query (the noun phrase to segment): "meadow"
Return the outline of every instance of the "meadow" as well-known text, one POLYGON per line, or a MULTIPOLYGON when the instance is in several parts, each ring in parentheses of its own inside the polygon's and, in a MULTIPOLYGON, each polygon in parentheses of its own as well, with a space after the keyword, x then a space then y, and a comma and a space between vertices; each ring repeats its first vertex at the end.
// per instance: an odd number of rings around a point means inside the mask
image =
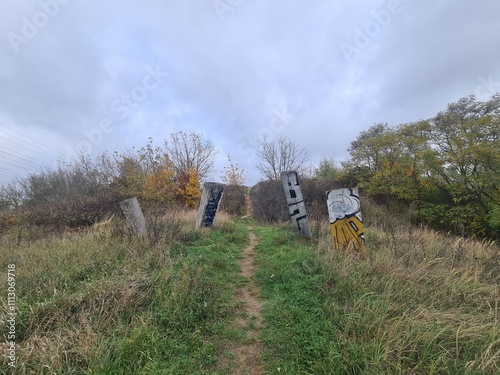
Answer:
MULTIPOLYGON (((232 374, 236 369, 232 348, 245 340, 244 333, 231 324, 240 305, 234 294, 246 281, 240 274, 241 251, 249 244, 248 231, 251 226, 259 241, 255 248, 255 282, 260 291, 263 320, 258 339, 263 344, 260 359, 266 374, 497 374, 500 370, 500 250, 494 243, 463 238, 412 225, 407 217, 392 216, 373 203, 363 202, 368 254, 363 258, 354 252, 333 250, 328 223, 312 221, 312 239, 299 238, 286 223, 269 225, 257 222, 251 218, 231 217, 219 212, 214 229, 194 230, 196 211, 185 210, 157 213, 147 217, 149 225, 147 238, 138 238, 127 229, 121 217, 113 216, 86 228, 74 229, 16 225, 2 232, 0 238, 0 262, 2 279, 6 281, 8 264, 16 264, 16 365, 13 371, 8 365, 9 359, 3 355, 1 372, 20 374, 232 374)), ((2 296, 2 322, 6 319, 7 299, 2 296)), ((2 338, 7 334, 6 326, 2 325, 2 338)))

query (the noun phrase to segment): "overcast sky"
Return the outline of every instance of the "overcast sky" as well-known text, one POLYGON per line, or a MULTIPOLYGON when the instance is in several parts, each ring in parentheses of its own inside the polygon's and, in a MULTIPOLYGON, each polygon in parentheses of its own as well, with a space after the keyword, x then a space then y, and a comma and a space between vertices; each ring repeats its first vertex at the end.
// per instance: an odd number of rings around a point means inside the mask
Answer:
POLYGON ((220 180, 220 172, 227 161, 226 154, 249 171, 248 185, 258 181, 253 148, 260 138, 286 135, 308 150, 313 164, 324 158, 347 160, 349 143, 363 130, 378 122, 387 122, 390 126, 430 118, 461 97, 474 94, 480 99, 487 99, 500 88, 500 2, 496 0, 371 1, 323 0, 152 0, 148 1, 114 0, 104 1, 58 0, 23 1, 1 0, 2 10, 0 14, 0 184, 70 157, 79 147, 83 152, 117 151, 145 145, 149 136, 158 144, 172 132, 190 130, 205 134, 221 152, 211 180, 220 180))

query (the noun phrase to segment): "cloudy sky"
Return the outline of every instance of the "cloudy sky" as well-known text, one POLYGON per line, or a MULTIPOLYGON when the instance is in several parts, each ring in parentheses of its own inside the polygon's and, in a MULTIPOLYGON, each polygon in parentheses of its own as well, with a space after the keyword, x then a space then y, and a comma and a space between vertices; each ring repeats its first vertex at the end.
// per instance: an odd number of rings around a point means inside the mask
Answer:
POLYGON ((474 94, 484 100, 500 89, 500 2, 495 0, 443 0, 425 1, 407 0, 359 1, 335 0, 190 0, 108 1, 56 0, 23 1, 1 0, 2 10, 0 14, 0 184, 71 157, 77 149, 90 153, 112 151, 145 145, 149 136, 158 144, 172 132, 187 130, 202 133, 212 141, 221 152, 211 179, 218 180, 228 154, 249 172, 249 184, 257 183, 259 176, 255 169, 254 146, 264 135, 270 138, 286 135, 308 150, 313 164, 326 157, 342 161, 348 158, 347 147, 359 133, 378 121, 394 125, 429 118, 461 97, 474 94))

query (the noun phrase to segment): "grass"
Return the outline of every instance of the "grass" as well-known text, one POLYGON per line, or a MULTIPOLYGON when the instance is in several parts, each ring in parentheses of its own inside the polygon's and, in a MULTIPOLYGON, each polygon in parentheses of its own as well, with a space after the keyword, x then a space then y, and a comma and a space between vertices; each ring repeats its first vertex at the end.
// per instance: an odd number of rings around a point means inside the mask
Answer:
MULTIPOLYGON (((229 374, 231 363, 222 368, 217 361, 225 342, 233 339, 234 333, 226 329, 235 305, 233 294, 239 282, 239 255, 248 240, 245 226, 237 226, 223 215, 218 216, 214 230, 194 230, 195 211, 165 215, 149 221, 152 226, 146 239, 132 237, 119 219, 111 218, 88 229, 70 232, 27 235, 27 229, 16 229, 1 236, 0 265, 7 271, 7 264, 15 263, 18 276, 16 280, 18 317, 16 326, 17 374, 229 374)), ((7 369, 7 359, 3 357, 2 369, 7 369)))
MULTIPOLYGON (((240 252, 249 243, 246 225, 251 224, 260 241, 255 250, 257 267, 256 280, 263 303, 263 324, 259 338, 265 346, 261 358, 268 374, 496 374, 500 372, 500 251, 494 243, 461 238, 410 225, 405 217, 391 217, 375 206, 365 203, 363 212, 366 225, 367 257, 333 249, 328 228, 324 223, 313 223, 315 236, 311 240, 299 239, 287 225, 264 226, 247 219, 231 219, 219 213, 214 230, 193 230, 197 212, 186 211, 148 216, 149 235, 142 239, 134 237, 117 217, 110 218, 87 229, 45 232, 39 227, 14 227, 0 234, 0 264, 3 276, 9 264, 16 263, 17 323, 16 328, 17 374, 231 374, 235 357, 229 348, 244 341, 245 334, 230 327, 237 305, 233 294, 245 282, 239 274, 240 252)), ((7 358, 3 357, 2 370, 7 368, 7 358)), ((5 298, 1 298, 3 312, 7 307, 5 298)))
POLYGON ((368 258, 362 259, 354 253, 333 250, 327 226, 322 227, 317 237, 311 241, 300 240, 287 227, 256 227, 255 232, 262 239, 256 250, 259 269, 257 276, 264 304, 264 326, 262 337, 266 349, 263 355, 268 374, 497 374, 500 370, 499 302, 500 296, 498 285, 499 268, 494 269, 499 251, 493 244, 462 239, 440 234, 424 228, 414 228, 409 232, 407 226, 401 224, 401 218, 388 218, 395 221, 377 220, 378 225, 368 225, 366 232, 368 258))

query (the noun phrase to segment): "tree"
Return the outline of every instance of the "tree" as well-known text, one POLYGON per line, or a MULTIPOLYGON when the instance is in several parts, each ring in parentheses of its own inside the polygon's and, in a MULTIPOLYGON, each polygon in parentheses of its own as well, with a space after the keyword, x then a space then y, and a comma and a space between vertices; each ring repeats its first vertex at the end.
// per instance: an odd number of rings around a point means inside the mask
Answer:
POLYGON ((244 186, 246 179, 246 171, 237 163, 233 163, 229 155, 227 155, 229 166, 224 166, 224 171, 221 176, 223 182, 229 185, 233 185, 244 186))
POLYGON ((493 214, 500 203, 500 94, 496 94, 487 102, 478 102, 474 96, 465 97, 454 103, 449 104, 446 111, 441 111, 431 120, 432 126, 431 138, 433 153, 432 157, 427 158, 428 175, 434 184, 450 198, 444 219, 455 225, 465 226, 466 232, 485 235, 487 228, 487 217, 497 217, 493 214))
POLYGON ((174 181, 175 172, 170 163, 165 163, 165 165, 161 166, 145 177, 144 185, 141 194, 144 198, 150 201, 154 201, 156 203, 167 203, 172 201, 175 196, 175 179, 174 181))
POLYGON ((446 110, 440 112, 432 119, 390 128, 385 124, 376 124, 360 134, 350 147, 351 160, 346 165, 348 173, 369 194, 388 204, 395 201, 401 203, 398 207, 405 207, 409 204, 416 208, 422 221, 436 225, 441 229, 454 230, 463 235, 496 236, 500 231, 500 135, 500 93, 485 102, 478 102, 474 96, 465 97, 454 103, 449 104, 446 110))
POLYGON ((342 169, 336 161, 332 159, 325 158, 320 161, 318 168, 315 169, 314 176, 321 179, 328 180, 332 181, 339 177, 342 173, 342 169))
POLYGON ((21 187, 17 182, 13 182, 6 185, 0 186, 0 210, 5 209, 17 208, 21 206, 23 201, 23 192, 21 187))
POLYGON ((193 208, 198 204, 201 197, 201 189, 199 179, 198 172, 195 168, 188 170, 182 175, 178 177, 178 185, 177 192, 178 198, 183 201, 185 207, 189 208, 193 208))
POLYGON ((373 125, 367 130, 361 132, 359 136, 355 140, 351 142, 351 145, 348 150, 350 153, 352 162, 359 168, 366 168, 372 172, 375 172, 381 168, 381 157, 388 146, 386 137, 392 132, 387 123, 378 123, 373 125))
POLYGON ((137 197, 140 199, 149 203, 166 203, 174 200, 176 193, 176 174, 173 164, 170 160, 166 150, 159 146, 154 147, 152 138, 149 138, 147 145, 141 148, 134 153, 130 151, 116 156, 119 173, 113 184, 119 195, 123 198, 137 197))
POLYGON ((214 161, 218 154, 218 151, 210 140, 205 139, 203 135, 191 132, 180 131, 175 133, 170 133, 170 141, 165 141, 165 146, 169 156, 178 176, 181 176, 191 170, 196 170, 200 180, 205 179, 213 169, 214 161))
POLYGON ((264 177, 270 180, 281 180, 281 173, 287 171, 300 171, 306 168, 306 164, 309 159, 307 152, 304 148, 300 148, 296 143, 292 141, 287 137, 280 137, 274 141, 269 141, 265 138, 259 145, 257 151, 257 155, 260 160, 256 165, 256 167, 264 177))
POLYGON ((376 124, 360 134, 352 144, 350 150, 352 158, 350 164, 351 170, 357 170, 360 187, 365 188, 368 193, 388 201, 396 199, 405 203, 413 203, 420 200, 424 189, 427 183, 424 178, 424 158, 429 149, 430 124, 426 120, 415 123, 403 124, 395 128, 390 128, 385 124, 376 124))

